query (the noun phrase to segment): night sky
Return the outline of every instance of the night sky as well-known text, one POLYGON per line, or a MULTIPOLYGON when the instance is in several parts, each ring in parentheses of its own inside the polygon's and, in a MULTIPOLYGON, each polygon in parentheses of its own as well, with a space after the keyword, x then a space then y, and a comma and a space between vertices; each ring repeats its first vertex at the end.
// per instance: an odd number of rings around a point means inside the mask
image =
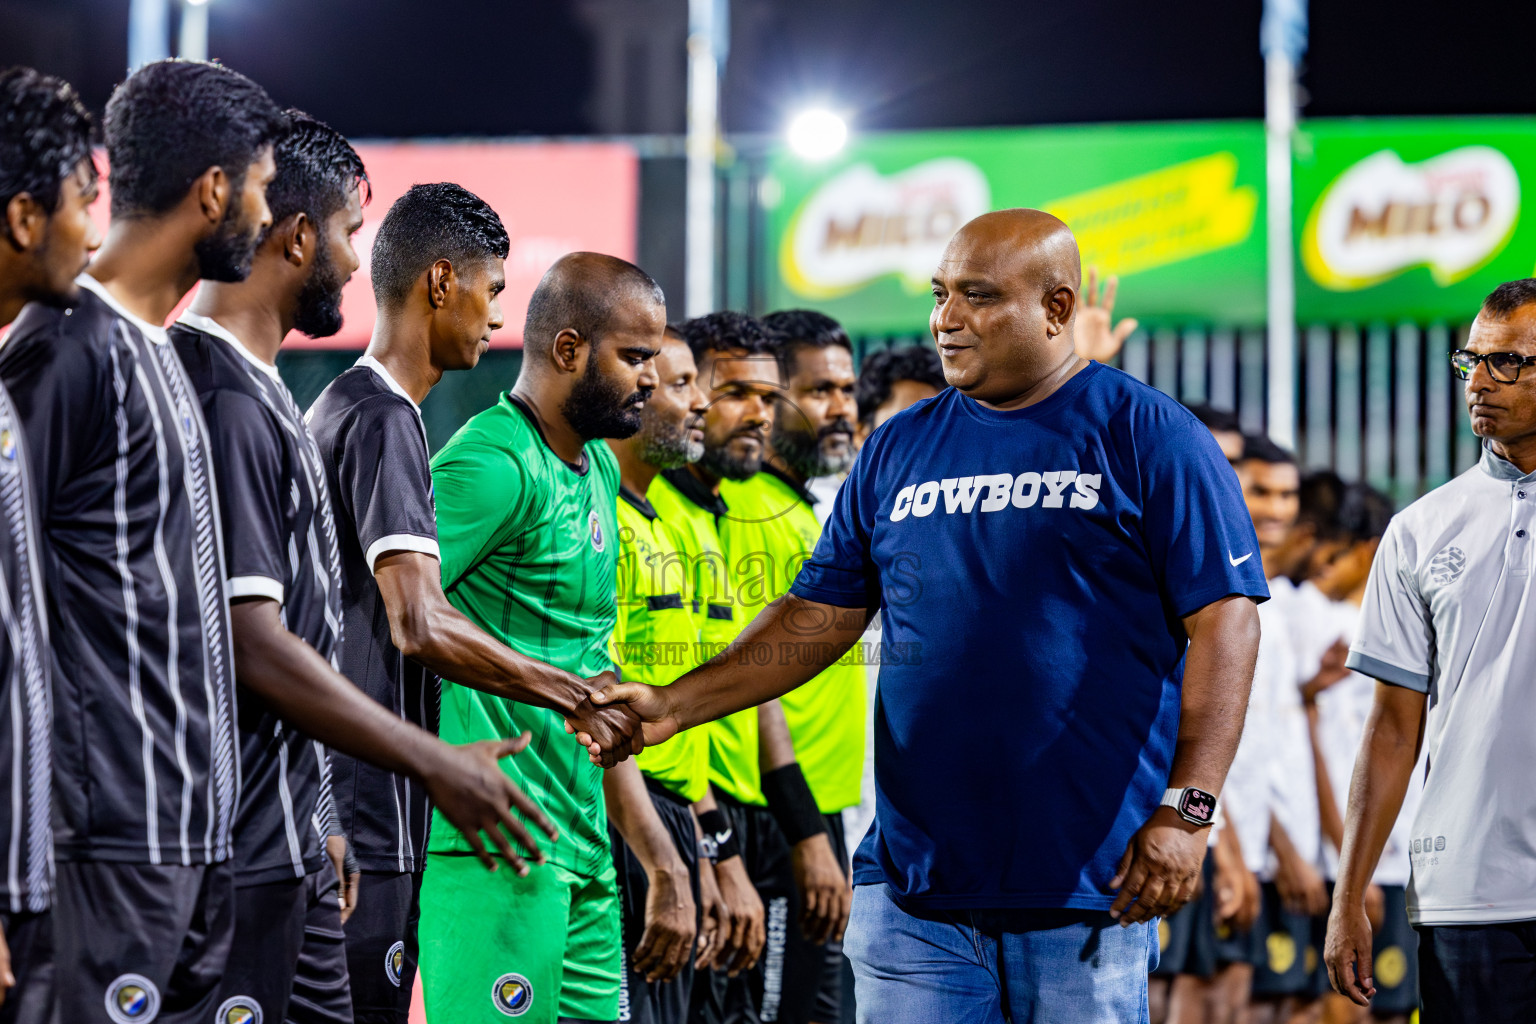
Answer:
MULTIPOLYGON (((1261 116, 1262 67, 1257 48, 1259 0, 1089 0, 1055 5, 1001 0, 736 0, 738 25, 726 89, 726 131, 777 131, 792 108, 811 98, 829 98, 852 112, 856 127, 885 128, 1261 116)), ((279 101, 306 109, 352 136, 579 134, 593 130, 587 110, 593 59, 585 28, 566 2, 516 0, 212 0, 211 54, 262 82, 279 101)), ((1311 47, 1303 80, 1311 115, 1536 112, 1536 79, 1531 52, 1536 32, 1536 3, 1313 0, 1311 47)), ((74 80, 92 107, 101 107, 126 62, 126 0, 0 0, 0 66, 25 61, 74 80)))

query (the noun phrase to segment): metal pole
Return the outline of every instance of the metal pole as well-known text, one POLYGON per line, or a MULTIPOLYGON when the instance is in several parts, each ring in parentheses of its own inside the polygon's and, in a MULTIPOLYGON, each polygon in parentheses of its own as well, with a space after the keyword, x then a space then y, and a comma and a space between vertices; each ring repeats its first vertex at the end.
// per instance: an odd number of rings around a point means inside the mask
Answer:
POLYGON ((686 148, 687 170, 685 225, 685 315, 691 318, 713 311, 715 303, 716 225, 716 151, 718 143, 718 101, 721 60, 717 52, 717 41, 726 29, 728 14, 724 4, 713 0, 689 0, 688 59, 688 103, 686 148))
POLYGON ((1295 410, 1297 401, 1295 371, 1296 323, 1292 231, 1291 135, 1294 128, 1294 65, 1283 56, 1272 56, 1266 59, 1267 266, 1268 341, 1267 346, 1268 379, 1267 396, 1269 436, 1276 444, 1294 451, 1296 436, 1295 410))
POLYGON ((165 59, 170 56, 169 44, 170 30, 169 26, 170 0, 131 0, 129 13, 128 70, 130 74, 147 63, 165 59))
POLYGON ((1293 244, 1292 139, 1297 120, 1296 67, 1307 45, 1307 0, 1266 0, 1261 27, 1261 48, 1265 58, 1266 92, 1267 268, 1267 420, 1269 437, 1284 448, 1294 450, 1296 443, 1296 321, 1293 244))
POLYGON ((182 0, 178 49, 178 56, 185 59, 203 61, 208 60, 208 12, 210 0, 182 0))

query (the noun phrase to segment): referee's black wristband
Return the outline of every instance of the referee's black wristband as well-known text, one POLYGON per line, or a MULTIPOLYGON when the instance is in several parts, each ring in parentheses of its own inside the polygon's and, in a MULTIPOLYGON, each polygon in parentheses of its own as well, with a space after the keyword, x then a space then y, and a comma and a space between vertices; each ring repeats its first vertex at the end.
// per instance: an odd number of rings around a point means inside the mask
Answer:
POLYGON ((762 774, 761 781, 762 790, 770 811, 791 846, 826 831, 826 825, 798 762, 762 774))
POLYGON ((706 856, 715 863, 740 855, 741 851, 738 839, 729 820, 722 811, 717 809, 700 813, 699 818, 700 829, 703 835, 701 845, 706 856))
MULTIPOLYGON (((360 872, 360 865, 352 845, 348 839, 346 846, 343 861, 343 873, 349 877, 360 872)), ((344 888, 346 884, 346 877, 339 880, 344 888)))

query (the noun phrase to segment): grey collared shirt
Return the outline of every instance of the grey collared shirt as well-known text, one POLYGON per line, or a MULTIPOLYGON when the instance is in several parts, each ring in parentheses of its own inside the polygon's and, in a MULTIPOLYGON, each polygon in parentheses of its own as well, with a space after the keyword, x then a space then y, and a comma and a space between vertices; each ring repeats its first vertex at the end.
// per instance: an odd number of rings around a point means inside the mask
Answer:
POLYGON ((1415 924, 1464 924, 1536 919, 1536 619, 1531 574, 1536 533, 1536 474, 1526 474, 1487 450, 1477 466, 1413 503, 1391 521, 1373 564, 1358 630, 1347 665, 1387 683, 1429 694, 1425 744, 1428 766, 1424 795, 1412 829, 1409 913, 1415 924))

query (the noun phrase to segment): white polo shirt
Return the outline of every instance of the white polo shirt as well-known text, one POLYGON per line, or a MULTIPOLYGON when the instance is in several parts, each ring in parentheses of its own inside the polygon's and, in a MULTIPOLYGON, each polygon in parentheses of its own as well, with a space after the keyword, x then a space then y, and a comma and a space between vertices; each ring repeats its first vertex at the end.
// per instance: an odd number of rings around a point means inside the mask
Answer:
POLYGON ((1412 873, 1408 899, 1410 919, 1419 924, 1481 924, 1536 919, 1536 602, 1532 602, 1532 548, 1536 543, 1536 474, 1522 475, 1513 465, 1485 450, 1479 465, 1413 503, 1390 522, 1373 565, 1349 666, 1374 678, 1429 694, 1425 742, 1428 772, 1410 843, 1412 873))

